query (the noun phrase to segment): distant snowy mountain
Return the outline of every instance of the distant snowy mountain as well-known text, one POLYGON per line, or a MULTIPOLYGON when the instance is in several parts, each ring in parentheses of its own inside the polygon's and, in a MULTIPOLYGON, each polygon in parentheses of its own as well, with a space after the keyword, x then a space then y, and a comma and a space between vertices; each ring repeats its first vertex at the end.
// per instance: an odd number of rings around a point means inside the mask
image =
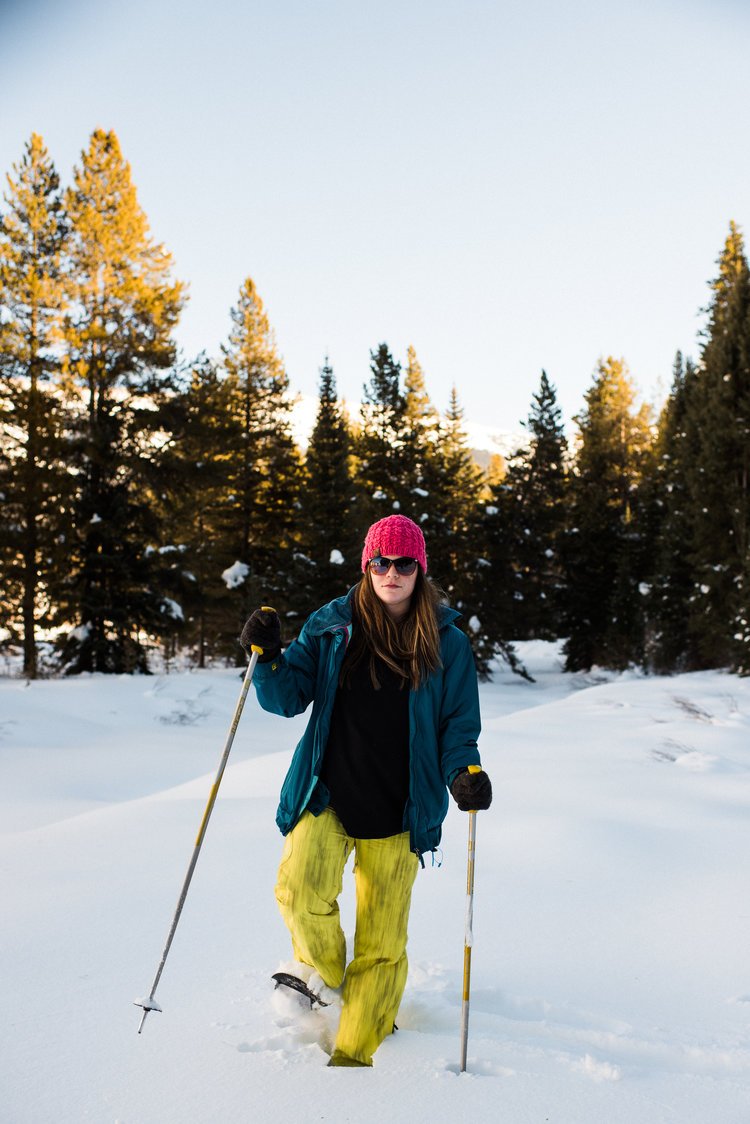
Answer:
POLYGON ((491 456, 499 453, 503 458, 507 459, 528 442, 528 435, 521 429, 513 431, 502 429, 501 427, 477 423, 467 422, 465 426, 469 447, 477 463, 483 468, 487 467, 491 456))
MULTIPOLYGON (((499 454, 506 458, 526 443, 528 437, 522 429, 508 430, 496 425, 467 421, 464 427, 467 434, 468 445, 475 459, 482 467, 486 467, 492 454, 499 454)), ((299 395, 294 406, 293 417, 293 430, 296 441, 302 449, 306 449, 315 421, 318 401, 316 397, 307 395, 299 395)), ((356 412, 358 406, 354 405, 349 410, 356 412)))

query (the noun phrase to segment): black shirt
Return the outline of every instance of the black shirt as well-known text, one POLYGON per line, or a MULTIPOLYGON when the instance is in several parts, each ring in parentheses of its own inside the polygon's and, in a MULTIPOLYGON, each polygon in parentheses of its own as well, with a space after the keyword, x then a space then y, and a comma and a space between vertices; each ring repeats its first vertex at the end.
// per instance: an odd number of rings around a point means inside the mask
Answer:
POLYGON ((409 684, 380 660, 376 660, 376 674, 381 687, 377 690, 372 683, 369 657, 365 656, 349 674, 344 685, 337 689, 321 776, 330 793, 330 805, 337 814, 348 834, 354 838, 383 838, 404 831, 404 812, 409 793, 409 684))

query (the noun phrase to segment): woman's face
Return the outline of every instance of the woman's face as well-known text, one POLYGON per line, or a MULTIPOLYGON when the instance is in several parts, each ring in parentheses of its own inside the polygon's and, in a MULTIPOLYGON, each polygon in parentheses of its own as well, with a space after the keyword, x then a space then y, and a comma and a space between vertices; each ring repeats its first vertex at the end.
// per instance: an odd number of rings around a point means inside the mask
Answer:
MULTIPOLYGON (((370 577, 374 591, 391 617, 396 621, 407 614, 417 578, 418 566, 413 574, 406 576, 399 574, 392 565, 385 575, 379 575, 370 570, 370 577)), ((384 559, 394 560, 399 555, 380 555, 384 559)))

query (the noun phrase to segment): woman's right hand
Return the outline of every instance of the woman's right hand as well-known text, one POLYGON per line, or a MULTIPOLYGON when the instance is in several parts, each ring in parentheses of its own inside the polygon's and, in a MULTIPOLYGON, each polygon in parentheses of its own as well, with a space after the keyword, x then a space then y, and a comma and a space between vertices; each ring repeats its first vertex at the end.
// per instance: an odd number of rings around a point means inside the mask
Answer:
POLYGON ((279 655, 281 650, 281 625, 279 617, 274 608, 263 606, 253 612, 246 622, 241 633, 240 643, 249 656, 253 648, 260 648, 261 652, 258 657, 258 662, 262 663, 271 661, 279 655))

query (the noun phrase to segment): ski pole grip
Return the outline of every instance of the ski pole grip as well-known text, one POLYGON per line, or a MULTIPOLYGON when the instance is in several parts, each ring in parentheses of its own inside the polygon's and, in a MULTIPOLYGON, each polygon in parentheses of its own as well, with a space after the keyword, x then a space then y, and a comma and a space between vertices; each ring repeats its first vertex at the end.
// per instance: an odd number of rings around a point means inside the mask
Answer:
MULTIPOLYGON (((260 646, 253 643, 250 647, 252 652, 256 653, 260 656, 264 654, 264 649, 260 646)), ((270 612, 274 613, 277 611, 272 607, 264 604, 261 608, 261 612, 270 612)))
MULTIPOLYGON (((468 765, 468 772, 473 775, 482 771, 481 766, 477 765, 468 765)), ((476 815, 476 809, 469 811, 469 815, 476 815)))

